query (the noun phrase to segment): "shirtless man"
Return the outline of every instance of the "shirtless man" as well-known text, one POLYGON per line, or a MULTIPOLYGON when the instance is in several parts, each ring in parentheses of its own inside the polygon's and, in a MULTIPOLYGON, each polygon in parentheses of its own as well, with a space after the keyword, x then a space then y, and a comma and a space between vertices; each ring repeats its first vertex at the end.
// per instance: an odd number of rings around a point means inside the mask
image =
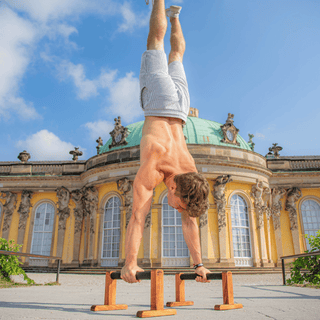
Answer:
POLYGON ((122 279, 130 283, 138 282, 136 278, 136 272, 144 271, 137 264, 137 257, 143 233, 146 216, 150 209, 154 188, 163 181, 168 189, 168 204, 180 212, 184 237, 195 265, 195 272, 200 275, 195 280, 199 282, 208 282, 206 274, 211 272, 202 265, 199 231, 196 218, 205 213, 208 207, 209 184, 204 177, 197 173, 195 162, 188 150, 182 129, 182 125, 186 122, 189 110, 189 96, 187 82, 182 62, 185 49, 185 43, 179 19, 179 13, 182 7, 172 6, 165 11, 165 0, 154 0, 153 8, 150 21, 150 29, 147 44, 147 51, 143 54, 140 75, 141 94, 140 98, 141 106, 145 114, 145 119, 140 146, 140 167, 134 182, 132 215, 127 228, 125 247, 126 262, 121 272, 122 279), (167 28, 166 14, 170 17, 171 27, 171 51, 169 57, 169 67, 164 50, 164 38, 167 28))

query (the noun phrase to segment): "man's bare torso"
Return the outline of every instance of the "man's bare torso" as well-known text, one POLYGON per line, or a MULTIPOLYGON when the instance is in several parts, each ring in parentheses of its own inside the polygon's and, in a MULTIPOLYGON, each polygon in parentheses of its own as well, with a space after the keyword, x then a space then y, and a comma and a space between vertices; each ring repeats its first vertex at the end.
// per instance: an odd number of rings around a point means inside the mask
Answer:
POLYGON ((182 129, 182 120, 176 118, 158 117, 146 117, 142 133, 140 157, 141 164, 148 167, 148 163, 150 163, 150 170, 157 170, 160 175, 158 183, 162 180, 166 183, 167 179, 176 175, 179 174, 191 172, 197 172, 194 160, 188 150, 184 135, 182 129))

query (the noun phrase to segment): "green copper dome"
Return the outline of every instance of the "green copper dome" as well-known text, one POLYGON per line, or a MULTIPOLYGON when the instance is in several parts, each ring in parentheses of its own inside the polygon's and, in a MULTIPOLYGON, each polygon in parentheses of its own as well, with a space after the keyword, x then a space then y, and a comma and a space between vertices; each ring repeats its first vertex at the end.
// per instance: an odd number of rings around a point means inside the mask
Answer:
MULTIPOLYGON (((222 143, 223 136, 222 132, 220 128, 222 124, 212 121, 195 117, 188 117, 188 120, 183 130, 184 134, 187 138, 187 144, 197 144, 201 145, 203 144, 224 146, 252 151, 252 150, 246 141, 238 134, 237 138, 237 142, 240 143, 240 147, 232 144, 222 143)), ((127 145, 123 146, 114 147, 110 149, 109 146, 112 142, 112 138, 109 139, 105 145, 100 148, 100 154, 116 150, 123 149, 139 145, 142 135, 142 130, 144 121, 134 123, 127 126, 128 132, 129 134, 126 140, 128 143, 127 145)))

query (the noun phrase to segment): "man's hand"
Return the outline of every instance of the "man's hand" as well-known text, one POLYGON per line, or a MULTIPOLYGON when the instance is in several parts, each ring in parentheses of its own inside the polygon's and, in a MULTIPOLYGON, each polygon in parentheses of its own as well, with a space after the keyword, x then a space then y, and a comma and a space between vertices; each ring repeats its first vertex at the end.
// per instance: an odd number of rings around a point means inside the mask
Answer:
POLYGON ((139 280, 137 280, 136 277, 136 273, 139 272, 143 272, 145 271, 138 266, 136 265, 126 265, 122 268, 121 273, 121 278, 125 281, 129 283, 136 283, 141 281, 139 280))
POLYGON ((206 274, 207 275, 208 273, 212 273, 209 270, 204 267, 199 267, 194 271, 200 276, 197 276, 195 280, 198 282, 210 282, 210 280, 207 280, 206 274))

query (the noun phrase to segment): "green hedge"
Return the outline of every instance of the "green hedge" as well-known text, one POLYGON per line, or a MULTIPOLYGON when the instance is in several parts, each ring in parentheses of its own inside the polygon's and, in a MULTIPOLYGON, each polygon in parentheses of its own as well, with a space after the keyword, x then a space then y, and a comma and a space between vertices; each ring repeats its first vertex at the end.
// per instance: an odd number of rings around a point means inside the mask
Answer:
MULTIPOLYGON (((312 284, 316 285, 320 284, 320 255, 315 256, 303 257, 298 258, 292 263, 291 276, 287 281, 288 284, 312 284), (307 269, 307 272, 303 271, 307 269)), ((315 236, 311 236, 305 235, 310 245, 311 250, 304 251, 306 253, 311 253, 315 251, 320 251, 320 229, 315 236)))
MULTIPOLYGON (((0 254, 0 272, 4 278, 8 281, 10 281, 10 276, 13 275, 23 275, 28 284, 34 284, 34 281, 27 276, 25 272, 19 265, 23 263, 19 262, 18 257, 14 255, 6 255, 0 254)), ((19 252, 19 250, 22 245, 14 244, 14 243, 13 239, 8 242, 5 238, 0 238, 0 250, 19 252)))

